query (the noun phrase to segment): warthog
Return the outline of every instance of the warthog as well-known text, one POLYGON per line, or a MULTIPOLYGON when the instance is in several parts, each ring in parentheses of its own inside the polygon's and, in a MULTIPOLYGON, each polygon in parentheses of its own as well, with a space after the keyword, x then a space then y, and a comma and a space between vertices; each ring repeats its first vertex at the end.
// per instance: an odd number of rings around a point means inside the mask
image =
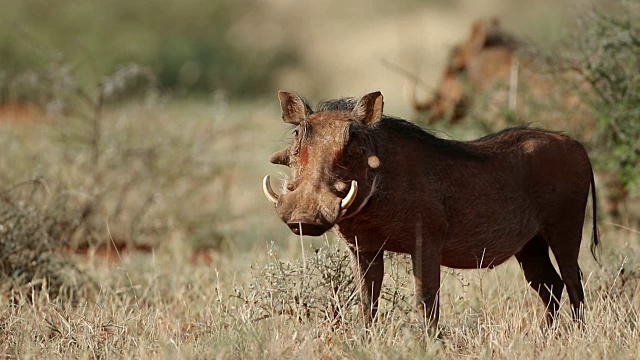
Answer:
MULTIPOLYGON (((586 103, 581 99, 581 95, 591 91, 589 86, 576 74, 569 71, 552 71, 553 67, 560 68, 559 59, 546 59, 537 48, 504 31, 496 18, 488 21, 480 20, 474 23, 467 39, 454 46, 433 96, 425 101, 417 101, 414 91, 409 100, 416 111, 426 114, 429 124, 442 120, 457 123, 467 119, 491 119, 490 128, 502 128, 507 122, 507 114, 514 115, 513 119, 519 122, 533 122, 549 129, 568 132, 582 141, 591 141, 596 128, 596 116, 586 103)), ((613 218, 617 220, 629 194, 618 173, 602 173, 606 188, 606 212, 613 218)))
POLYGON ((297 94, 278 92, 284 122, 294 126, 292 145, 271 155, 271 163, 289 166, 293 175, 284 183, 282 195, 273 190, 268 176, 264 177, 263 187, 266 197, 274 203, 277 214, 295 234, 318 236, 333 228, 347 242, 355 257, 360 281, 363 314, 369 318, 375 317, 384 273, 383 251, 411 254, 418 306, 433 327, 439 321, 438 294, 440 286, 440 265, 463 269, 492 268, 515 256, 522 267, 526 278, 547 307, 549 323, 557 314, 564 284, 567 288, 575 319, 579 319, 584 297, 578 260, 586 207, 590 187, 593 195, 594 233, 591 249, 593 254, 598 244, 594 179, 589 157, 581 144, 567 136, 548 131, 523 127, 510 129, 469 142, 441 139, 404 120, 383 115, 383 95, 375 91, 359 99, 347 98, 322 102, 314 112, 297 94), (550 259, 549 248, 554 253, 562 278, 558 275, 550 259))
POLYGON ((579 80, 577 74, 567 71, 559 71, 559 60, 543 56, 537 47, 521 40, 503 30, 496 18, 489 21, 478 20, 473 24, 468 38, 453 47, 439 83, 430 100, 418 101, 414 93, 410 100, 415 111, 426 113, 431 124, 443 119, 455 123, 462 121, 470 114, 491 120, 493 126, 499 128, 506 123, 505 115, 511 113, 517 119, 537 122, 554 130, 570 131, 581 140, 590 140, 595 126, 595 116, 585 103, 581 100, 578 88, 582 91, 588 91, 588 85, 583 81, 579 80))

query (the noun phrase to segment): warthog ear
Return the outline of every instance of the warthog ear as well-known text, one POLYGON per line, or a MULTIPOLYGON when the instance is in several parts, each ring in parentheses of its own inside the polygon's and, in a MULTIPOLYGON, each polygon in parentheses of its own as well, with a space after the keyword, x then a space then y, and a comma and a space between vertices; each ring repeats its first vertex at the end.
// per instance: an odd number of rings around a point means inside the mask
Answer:
POLYGON ((450 61, 450 68, 454 71, 460 71, 464 70, 472 59, 474 57, 484 48, 487 37, 487 25, 483 19, 475 21, 472 25, 469 37, 465 42, 454 48, 453 55, 450 61))
POLYGON ((352 118, 365 126, 369 126, 377 122, 382 118, 384 101, 381 92, 377 91, 363 96, 356 104, 351 114, 352 118))
POLYGON ((481 50, 484 46, 487 36, 487 23, 483 20, 477 20, 472 26, 471 35, 469 41, 470 50, 475 53, 481 50))
POLYGON ((290 158, 289 154, 288 149, 283 149, 273 154, 270 158, 270 162, 274 164, 289 166, 290 164, 290 158))
POLYGON ((296 125, 303 121, 308 115, 312 113, 311 109, 309 107, 298 95, 291 93, 283 91, 279 91, 278 95, 282 112, 282 118, 284 122, 296 125))

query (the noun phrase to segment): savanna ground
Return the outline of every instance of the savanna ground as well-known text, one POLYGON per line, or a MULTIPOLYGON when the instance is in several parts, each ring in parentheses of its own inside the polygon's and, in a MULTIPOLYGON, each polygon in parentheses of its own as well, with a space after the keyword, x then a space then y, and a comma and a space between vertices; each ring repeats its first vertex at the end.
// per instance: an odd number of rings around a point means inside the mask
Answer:
MULTIPOLYGON (((45 230, 64 223, 65 214, 56 215, 57 211, 75 212, 59 205, 60 197, 80 208, 88 202, 96 207, 86 221, 97 223, 71 232, 62 230, 65 243, 86 241, 93 231, 106 234, 115 243, 123 241, 122 228, 139 227, 131 243, 152 245, 151 252, 123 250, 106 254, 91 248, 82 255, 62 251, 61 239, 49 240, 50 249, 38 250, 73 267, 49 270, 45 262, 21 263, 23 270, 55 271, 60 284, 27 281, 17 268, 10 278, 3 278, 0 323, 0 350, 6 358, 72 357, 83 358, 175 358, 270 358, 291 357, 334 358, 481 357, 502 358, 545 357, 634 358, 640 348, 638 324, 640 320, 640 235, 638 231, 601 221, 602 245, 600 266, 590 256, 586 241, 581 257, 588 308, 586 325, 580 329, 572 323, 565 298, 558 326, 550 329, 543 327, 544 309, 536 294, 529 288, 515 260, 493 270, 457 271, 443 268, 441 340, 423 339, 420 325, 411 312, 413 298, 411 277, 405 257, 390 257, 384 287, 384 302, 378 321, 369 329, 357 320, 347 251, 331 234, 320 240, 300 239, 286 233, 260 192, 260 176, 268 170, 262 149, 274 148, 286 132, 264 120, 278 121, 277 105, 271 104, 227 106, 210 101, 168 104, 156 99, 105 112, 102 142, 105 151, 97 164, 91 161, 91 147, 59 141, 66 128, 58 119, 39 119, 37 124, 2 119, 1 141, 12 156, 1 161, 4 182, 11 175, 34 180, 3 192, 3 212, 35 210, 25 217, 45 230), (144 169, 140 158, 148 152, 157 152, 160 170, 144 169), (113 206, 126 201, 150 207, 140 216, 136 206, 128 206, 118 218, 113 206), (184 219, 198 219, 210 233, 185 223, 184 219), (198 186, 197 175, 210 176, 216 178, 198 186), (140 179, 161 170, 163 179, 140 179), (61 195, 56 185, 78 190, 61 195), (55 174, 55 181, 36 177, 43 173, 55 174), (171 180, 171 170, 179 168, 183 171, 171 180), (117 158, 129 152, 134 159, 117 158), (232 123, 226 120, 232 117, 243 120, 232 123), (125 223, 133 216, 138 223, 125 223)), ((37 241, 16 226, 8 230, 5 219, 3 232, 15 231, 17 241, 37 241)), ((590 229, 585 230, 584 239, 590 239, 590 229)))
MULTIPOLYGON (((136 66, 125 68, 96 87, 76 87, 67 67, 62 66, 49 73, 57 75, 35 81, 52 81, 61 94, 62 111, 44 111, 40 108, 3 108, 0 112, 0 266, 0 358, 410 358, 637 358, 640 348, 640 227, 632 214, 614 221, 602 214, 599 224, 601 235, 600 263, 595 263, 588 250, 591 228, 586 226, 580 260, 586 294, 586 323, 577 327, 571 320, 567 297, 563 297, 561 317, 553 328, 544 327, 544 306, 526 281, 514 259, 493 270, 442 270, 440 339, 424 338, 422 325, 413 312, 413 281, 406 257, 388 256, 382 306, 377 321, 369 328, 359 320, 347 249, 331 234, 319 239, 294 237, 275 215, 259 186, 263 175, 281 170, 267 162, 270 153, 282 147, 289 135, 281 120, 275 95, 248 100, 217 91, 195 97, 175 96, 152 90, 129 97, 124 85, 131 78, 145 78, 148 74, 136 66), (124 95, 112 102, 104 100, 121 91, 124 95)), ((378 71, 399 90, 404 80, 369 63, 351 71, 360 51, 353 51, 351 60, 328 55, 323 65, 331 69, 341 64, 346 88, 327 82, 325 90, 317 90, 287 71, 281 79, 297 91, 319 97, 338 96, 357 88, 359 96, 381 79, 360 72, 378 71)), ((406 114, 406 106, 396 90, 387 99, 390 113, 406 114)), ((461 37, 466 31, 467 21, 477 14, 475 4, 458 14, 461 37)), ((353 31, 349 43, 361 50, 369 33, 353 31)), ((448 9, 436 7, 437 16, 427 26, 444 27, 448 9)), ((458 138, 479 132, 471 125, 446 130, 458 138)), ((413 12, 398 23, 419 25, 421 13, 413 12)), ((350 52, 319 40, 310 43, 346 54, 350 52)), ((305 51, 307 59, 321 59, 322 50, 305 51)), ((381 36, 380 50, 395 41, 381 36)), ((290 3, 286 15, 300 9, 290 3)), ((312 34, 308 28, 296 36, 312 34)))

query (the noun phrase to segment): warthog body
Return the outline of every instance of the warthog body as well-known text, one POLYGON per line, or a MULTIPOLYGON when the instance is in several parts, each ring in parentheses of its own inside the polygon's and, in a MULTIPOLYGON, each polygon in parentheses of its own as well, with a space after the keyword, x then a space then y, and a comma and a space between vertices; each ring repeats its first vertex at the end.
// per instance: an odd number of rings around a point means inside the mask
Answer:
MULTIPOLYGON (((591 164, 583 145, 566 136, 542 130, 523 128, 509 129, 471 142, 463 142, 441 139, 406 121, 382 115, 383 99, 379 92, 369 94, 360 99, 339 99, 321 103, 315 112, 296 94, 279 92, 284 121, 295 126, 293 144, 271 156, 271 162, 289 166, 293 172, 280 195, 272 190, 267 176, 263 184, 266 196, 275 203, 276 212, 294 233, 318 236, 333 227, 348 244, 357 260, 364 315, 375 316, 384 271, 383 252, 388 251, 411 254, 415 279, 417 303, 434 325, 438 318, 438 293, 440 285, 440 266, 465 269, 495 267, 514 255, 522 266, 526 278, 547 306, 550 321, 557 312, 562 291, 566 284, 575 317, 579 317, 584 297, 579 266, 577 262, 589 189, 595 194, 591 164), (562 277, 555 271, 550 259, 549 248, 556 258, 562 277)), ((592 251, 598 243, 595 220, 596 203, 593 196, 594 236, 592 251)))

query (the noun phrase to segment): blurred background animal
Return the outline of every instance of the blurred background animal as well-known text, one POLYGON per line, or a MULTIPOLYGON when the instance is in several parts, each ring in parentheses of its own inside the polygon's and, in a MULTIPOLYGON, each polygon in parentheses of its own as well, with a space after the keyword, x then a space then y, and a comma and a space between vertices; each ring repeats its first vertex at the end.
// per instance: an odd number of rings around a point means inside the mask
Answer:
MULTIPOLYGON (((566 59, 546 53, 539 47, 503 29, 497 17, 486 20, 478 20, 473 23, 467 38, 452 48, 438 84, 429 99, 422 101, 417 99, 415 86, 412 87, 410 102, 414 110, 427 119, 427 123, 432 125, 440 121, 458 124, 463 121, 479 123, 488 132, 496 131, 510 125, 524 124, 567 133, 589 146, 593 143, 597 127, 597 114, 585 101, 586 93, 592 91, 591 87, 571 66, 566 59)), ((613 219, 617 220, 628 194, 619 173, 608 171, 599 171, 599 178, 605 185, 606 211, 613 219)))

